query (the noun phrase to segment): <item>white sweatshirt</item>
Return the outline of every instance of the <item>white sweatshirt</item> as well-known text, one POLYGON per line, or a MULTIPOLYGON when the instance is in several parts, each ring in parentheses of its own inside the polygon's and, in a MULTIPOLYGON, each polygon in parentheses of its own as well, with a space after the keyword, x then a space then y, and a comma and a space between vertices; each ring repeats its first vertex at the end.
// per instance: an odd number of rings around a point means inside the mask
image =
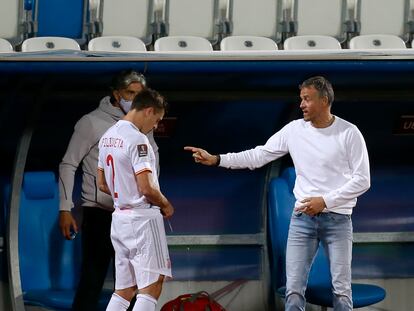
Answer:
POLYGON ((322 196, 327 207, 323 212, 333 212, 352 215, 352 209, 356 205, 357 197, 364 193, 370 186, 369 160, 365 142, 362 135, 356 126, 336 116, 333 124, 326 128, 314 128, 312 124, 301 119, 293 121, 288 124, 270 138, 265 145, 237 153, 229 153, 221 156, 220 166, 233 169, 247 168, 252 169, 260 167, 289 153, 293 160, 297 177, 293 191, 296 199, 296 206, 301 205, 300 201, 305 198, 322 196))

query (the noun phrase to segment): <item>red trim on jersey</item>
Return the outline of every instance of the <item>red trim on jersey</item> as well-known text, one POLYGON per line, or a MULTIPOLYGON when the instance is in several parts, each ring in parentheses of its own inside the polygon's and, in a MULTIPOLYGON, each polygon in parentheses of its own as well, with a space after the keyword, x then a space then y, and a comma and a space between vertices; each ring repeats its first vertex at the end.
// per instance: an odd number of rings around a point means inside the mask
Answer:
POLYGON ((135 175, 138 175, 146 171, 148 171, 152 173, 152 170, 148 169, 149 168, 145 168, 137 172, 135 172, 135 175))

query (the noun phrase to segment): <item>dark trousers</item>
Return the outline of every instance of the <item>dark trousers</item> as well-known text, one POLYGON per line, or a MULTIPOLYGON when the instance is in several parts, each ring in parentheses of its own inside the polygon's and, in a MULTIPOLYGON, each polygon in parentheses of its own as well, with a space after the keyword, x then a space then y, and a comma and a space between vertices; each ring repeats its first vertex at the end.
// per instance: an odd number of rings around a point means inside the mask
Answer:
POLYGON ((81 275, 80 279, 72 307, 72 311, 92 311, 97 310, 98 302, 107 273, 109 264, 111 260, 114 256, 114 252, 110 237, 110 232, 112 216, 112 212, 93 207, 83 207, 82 242, 82 260, 81 275))

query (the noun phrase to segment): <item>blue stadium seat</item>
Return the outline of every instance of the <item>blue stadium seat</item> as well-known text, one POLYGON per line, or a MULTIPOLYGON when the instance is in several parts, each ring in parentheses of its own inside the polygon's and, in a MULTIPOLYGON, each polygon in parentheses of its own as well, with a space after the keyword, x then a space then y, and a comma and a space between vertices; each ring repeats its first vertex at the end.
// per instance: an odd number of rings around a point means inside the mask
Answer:
MULTIPOLYGON (((26 304, 59 310, 70 310, 79 278, 81 254, 81 240, 79 235, 72 241, 65 240, 61 234, 58 223, 59 203, 58 188, 54 173, 50 172, 25 172, 21 195, 19 227, 19 249, 21 284, 24 295, 24 300, 26 304)), ((106 292, 100 302, 100 309, 104 309, 112 293, 106 292)))
POLYGON ((47 36, 64 37, 81 40, 85 39, 86 22, 87 22, 87 0, 74 0, 70 1, 60 0, 35 0, 35 17, 34 19, 38 26, 36 36, 43 37, 47 36))
MULTIPOLYGON (((277 292, 280 296, 284 297, 285 293, 285 256, 289 225, 295 201, 293 191, 296 175, 293 167, 285 169, 280 177, 272 180, 270 184, 268 198, 269 229, 273 259, 272 276, 274 286, 277 292)), ((329 268, 328 260, 322 247, 320 247, 316 256, 309 275, 309 279, 306 294, 305 294, 307 302, 324 307, 333 307, 332 300, 331 278, 329 268)), ((378 286, 366 284, 352 284, 352 288, 354 308, 359 308, 374 304, 381 301, 385 298, 385 290, 378 286)))

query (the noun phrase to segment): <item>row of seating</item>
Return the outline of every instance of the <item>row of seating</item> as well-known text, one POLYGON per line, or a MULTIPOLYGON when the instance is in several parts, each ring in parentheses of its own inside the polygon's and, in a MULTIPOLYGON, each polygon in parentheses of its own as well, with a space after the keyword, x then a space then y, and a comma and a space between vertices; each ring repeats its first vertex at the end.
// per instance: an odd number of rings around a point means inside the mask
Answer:
MULTIPOLYGON (((135 37, 119 36, 110 36, 106 37, 98 37, 91 40, 88 45, 88 51, 115 52, 143 52, 147 51, 145 43, 141 40, 135 37)), ((213 47, 207 39, 201 37, 187 36, 171 36, 169 37, 163 37, 156 40, 154 46, 154 51, 169 51, 173 52, 186 51, 212 51, 213 47)), ((223 39, 220 44, 220 50, 225 51, 265 51, 278 50, 278 45, 272 39, 264 37, 248 36, 231 36, 223 39)), ((341 50, 341 43, 333 37, 327 36, 297 36, 286 39, 283 45, 283 50, 341 50)), ((406 49, 406 44, 400 37, 391 35, 365 35, 353 37, 350 41, 350 49, 406 49)), ((36 37, 34 38, 26 39, 21 46, 22 52, 34 52, 65 49, 70 50, 81 50, 78 42, 70 38, 54 37, 36 37)), ((0 38, 0 52, 13 52, 13 46, 7 41, 0 38)))
POLYGON ((286 39, 293 36, 320 35, 334 37, 344 46, 355 35, 384 34, 397 36, 406 42, 411 41, 414 30, 411 14, 413 8, 410 0, 270 0, 126 0, 79 0, 65 1, 59 7, 56 3, 64 0, 3 0, 0 4, 0 38, 8 39, 15 47, 20 45, 23 39, 39 36, 56 36, 67 37, 77 40, 81 45, 88 43, 93 38, 103 36, 129 36, 141 39, 147 47, 152 48, 159 37, 193 36, 205 38, 213 45, 219 45, 222 39, 229 36, 254 36, 268 38, 283 46, 286 39))

